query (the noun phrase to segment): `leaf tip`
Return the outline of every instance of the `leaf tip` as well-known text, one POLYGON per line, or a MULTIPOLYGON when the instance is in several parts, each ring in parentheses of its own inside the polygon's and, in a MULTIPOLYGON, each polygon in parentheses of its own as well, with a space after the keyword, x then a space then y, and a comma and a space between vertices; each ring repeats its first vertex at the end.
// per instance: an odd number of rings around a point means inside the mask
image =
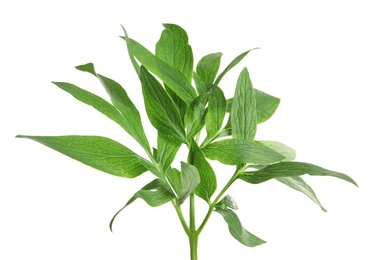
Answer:
POLYGON ((90 62, 90 63, 85 64, 76 66, 75 68, 78 70, 91 73, 92 74, 95 76, 96 76, 96 73, 94 68, 94 64, 90 62))

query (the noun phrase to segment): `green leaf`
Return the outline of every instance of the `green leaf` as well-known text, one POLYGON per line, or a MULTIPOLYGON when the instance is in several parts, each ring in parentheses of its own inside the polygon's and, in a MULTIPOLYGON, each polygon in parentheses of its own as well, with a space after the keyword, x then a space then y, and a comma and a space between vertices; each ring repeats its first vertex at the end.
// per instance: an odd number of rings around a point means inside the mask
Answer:
POLYGON ((192 79, 193 67, 193 56, 192 49, 188 42, 188 36, 184 29, 177 25, 173 24, 162 24, 165 28, 162 33, 160 38, 156 46, 156 57, 165 62, 183 74, 189 83, 192 79))
POLYGON ((282 161, 291 161, 295 159, 296 155, 296 153, 294 149, 282 143, 275 141, 256 141, 256 142, 269 148, 275 151, 285 157, 286 158, 282 161))
POLYGON ((207 92, 207 87, 205 81, 195 72, 193 72, 193 77, 197 91, 199 94, 199 95, 203 94, 207 92))
POLYGON ((199 185, 195 188, 195 194, 203 199, 209 203, 211 197, 214 193, 217 187, 217 182, 215 173, 211 166, 202 153, 195 141, 192 141, 188 157, 189 159, 189 163, 195 166, 199 172, 200 176, 200 181, 199 185))
POLYGON ((306 195, 315 203, 325 212, 327 211, 322 205, 318 199, 314 191, 313 190, 301 177, 297 176, 292 176, 294 177, 279 177, 275 178, 275 179, 291 188, 303 193, 306 195))
POLYGON ((356 182, 352 178, 345 174, 339 172, 331 171, 315 165, 307 163, 301 162, 281 162, 279 163, 273 164, 261 169, 256 171, 246 172, 242 173, 239 178, 249 183, 256 184, 264 182, 273 178, 280 177, 290 177, 299 176, 304 174, 308 174, 314 176, 329 176, 336 177, 349 182, 357 186, 356 182))
POLYGON ((155 179, 146 185, 132 196, 132 198, 115 214, 111 220, 109 225, 112 232, 113 223, 118 214, 137 199, 139 198, 144 200, 149 206, 155 207, 160 206, 176 198, 169 186, 160 179, 155 179))
POLYGON ((254 89, 254 93, 256 101, 257 121, 258 125, 259 124, 268 120, 274 113, 278 107, 280 103, 280 99, 276 97, 270 95, 266 93, 256 89, 254 89))
POLYGON ((224 164, 235 165, 242 163, 251 163, 265 165, 278 162, 286 158, 285 157, 273 150, 257 142, 250 142, 245 140, 231 139, 227 139, 218 141, 211 143, 202 150, 206 157, 213 160, 217 160, 224 164))
POLYGON ((133 178, 138 176, 147 170, 144 165, 147 161, 123 145, 111 139, 98 136, 25 136, 21 135, 17 137, 30 139, 36 141, 69 157, 101 171, 120 177, 133 178))
POLYGON ((196 69, 196 71, 200 78, 206 83, 213 83, 218 72, 220 65, 222 54, 223 53, 217 52, 219 53, 215 53, 209 54, 203 57, 198 63, 196 69))
POLYGON ((205 117, 207 113, 207 109, 205 109, 205 105, 207 101, 208 92, 203 94, 200 94, 190 105, 187 110, 184 119, 184 124, 186 128, 187 135, 187 139, 189 140, 195 136, 202 129, 205 124, 205 117))
POLYGON ((126 31, 124 27, 122 26, 123 31, 124 33, 124 37, 122 37, 125 41, 127 46, 128 54, 132 64, 138 76, 140 75, 140 66, 135 59, 130 47, 130 40, 126 31))
POLYGON ((91 106, 117 123, 124 129, 128 129, 127 121, 123 118, 122 114, 111 104, 102 98, 96 95, 69 83, 59 82, 51 82, 61 89, 69 93, 78 100, 86 104, 91 106))
POLYGON ((231 114, 231 122, 232 134, 233 138, 238 139, 252 141, 256 135, 257 124, 256 101, 254 96, 253 87, 246 67, 240 74, 237 83, 234 98, 232 103, 231 114))
POLYGON ((94 66, 91 62, 87 64, 78 66, 76 68, 81 71, 88 72, 92 74, 97 77, 109 95, 111 100, 113 104, 119 111, 122 115, 123 119, 123 127, 146 151, 150 152, 150 146, 145 134, 142 124, 141 119, 139 112, 133 103, 128 96, 126 92, 122 87, 122 86, 115 81, 111 79, 96 73, 94 66))
POLYGON ((178 71, 168 64, 155 56, 144 47, 140 44, 132 39, 129 39, 129 43, 131 51, 133 54, 145 67, 147 69, 154 74, 159 78, 177 95, 188 105, 192 102, 197 95, 194 89, 189 82, 182 73, 178 71))
POLYGON ((224 76, 228 72, 240 62, 249 52, 253 50, 258 49, 259 48, 253 48, 239 55, 233 60, 230 63, 224 70, 217 78, 215 82, 214 81, 214 85, 218 85, 221 80, 224 76))
POLYGON ((181 172, 175 169, 172 169, 168 172, 167 177, 173 189, 177 195, 178 199, 177 201, 178 205, 182 205, 185 200, 188 197, 192 194, 197 186, 200 182, 200 175, 197 169, 192 165, 181 162, 181 172))
POLYGON ((171 135, 167 133, 167 134, 163 133, 159 131, 158 134, 157 143, 158 151, 157 156, 157 160, 163 170, 165 170, 170 166, 174 159, 181 145, 181 142, 171 135))
POLYGON ((207 139, 209 139, 216 135, 221 128, 226 112, 226 99, 221 89, 215 85, 209 84, 210 87, 212 91, 211 92, 209 96, 208 106, 208 110, 207 114, 205 118, 205 121, 207 133, 207 139))
POLYGON ((226 222, 227 222, 229 230, 232 236, 237 240, 244 245, 250 247, 254 247, 265 243, 267 242, 263 240, 254 235, 245 229, 242 225, 237 215, 232 210, 228 209, 223 209, 217 208, 216 207, 215 212, 220 213, 226 222))
POLYGON ((218 209, 224 209, 222 210, 230 209, 237 210, 238 208, 238 207, 235 201, 231 196, 227 195, 222 199, 222 200, 215 205, 215 208, 218 209))
POLYGON ((153 126, 159 131, 165 134, 169 134, 174 137, 177 141, 186 143, 185 137, 185 133, 182 121, 179 114, 171 100, 164 89, 158 81, 141 65, 140 76, 142 86, 142 90, 147 114, 153 126))

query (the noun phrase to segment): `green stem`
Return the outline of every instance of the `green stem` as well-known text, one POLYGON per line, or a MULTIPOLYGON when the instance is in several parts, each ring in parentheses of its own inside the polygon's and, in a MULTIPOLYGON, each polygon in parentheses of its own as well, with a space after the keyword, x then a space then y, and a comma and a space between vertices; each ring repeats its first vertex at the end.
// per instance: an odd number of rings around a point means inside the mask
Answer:
POLYGON ((192 193, 190 196, 190 229, 192 233, 196 231, 195 220, 195 200, 194 196, 196 196, 192 193))
POLYGON ((184 230, 189 237, 191 235, 191 231, 188 226, 185 220, 180 206, 178 204, 177 206, 176 200, 172 200, 172 203, 176 211, 180 221, 182 225, 184 230))
POLYGON ((198 234, 194 233, 189 236, 190 252, 190 259, 193 260, 198 260, 198 234))

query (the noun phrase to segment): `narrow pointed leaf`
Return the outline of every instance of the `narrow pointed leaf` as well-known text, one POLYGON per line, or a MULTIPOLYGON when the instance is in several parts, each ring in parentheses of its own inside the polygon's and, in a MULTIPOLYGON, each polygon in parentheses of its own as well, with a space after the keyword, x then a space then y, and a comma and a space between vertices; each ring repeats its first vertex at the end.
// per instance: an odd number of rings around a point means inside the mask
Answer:
POLYGON ((220 161, 222 163, 232 165, 236 165, 242 163, 251 163, 265 165, 278 162, 286 158, 284 156, 269 148, 263 145, 256 142, 250 142, 245 140, 231 139, 227 139, 218 141, 211 143, 204 148, 203 152, 207 158, 220 161))
POLYGON ((227 73, 228 72, 240 62, 249 52, 253 50, 254 50, 259 48, 254 48, 252 49, 247 51, 239 55, 233 60, 230 63, 217 78, 214 83, 214 85, 218 85, 221 80, 227 73))
POLYGON ((210 198, 214 193, 217 187, 217 182, 215 173, 211 166, 202 153, 195 141, 192 141, 188 157, 189 159, 189 163, 195 166, 199 172, 200 176, 200 181, 199 185, 195 188, 195 194, 203 199, 208 202, 210 202, 210 198))
POLYGON ((177 25, 173 24, 162 24, 165 28, 162 33, 160 38, 156 46, 156 54, 155 56, 168 64, 183 74, 189 83, 192 79, 193 67, 193 56, 192 49, 188 42, 188 36, 184 29, 177 25))
POLYGON ((131 48, 131 51, 136 58, 141 62, 143 66, 154 74, 159 78, 177 95, 188 105, 192 102, 197 95, 194 89, 189 82, 182 73, 172 67, 165 62, 158 58, 136 41, 129 39, 129 43, 131 48))
POLYGON ((138 76, 139 74, 140 76, 140 66, 135 59, 130 47, 130 40, 126 31, 124 27, 122 26, 123 31, 124 33, 124 37, 122 37, 125 41, 127 46, 128 54, 132 64, 138 76))
POLYGON ((157 156, 157 160, 163 170, 167 169, 170 166, 174 159, 181 145, 181 142, 179 141, 174 137, 170 134, 166 134, 159 131, 158 134, 157 143, 158 151, 157 156))
POLYGON ((205 83, 213 83, 218 72, 220 65, 222 54, 223 53, 217 52, 219 53, 215 53, 209 54, 203 57, 198 63, 196 68, 196 72, 205 83))
POLYGON ((210 84, 211 92, 209 96, 208 107, 208 111, 205 118, 205 121, 207 133, 207 139, 211 138, 216 135, 221 128, 226 112, 226 99, 222 91, 219 87, 210 84))
POLYGON ((254 247, 265 243, 267 242, 263 240, 254 235, 245 229, 242 225, 240 221, 238 216, 232 210, 228 209, 222 209, 218 208, 214 211, 216 212, 222 215, 222 216, 228 225, 229 230, 232 236, 237 240, 244 245, 250 247, 254 247))
POLYGON ((147 161, 123 145, 111 139, 98 136, 18 136, 16 137, 27 138, 36 141, 69 157, 101 171, 120 177, 133 178, 138 176, 148 169, 143 165, 148 162, 147 161))
POLYGON ((142 85, 142 90, 144 98, 146 110, 151 123, 157 130, 165 134, 171 134, 177 141, 181 142, 185 142, 185 132, 182 121, 178 112, 164 89, 158 81, 142 66, 140 72, 140 77, 142 85))
POLYGON ((284 161, 291 161, 295 159, 296 155, 296 153, 294 149, 282 143, 275 141, 256 141, 256 142, 269 148, 275 151, 285 157, 286 158, 282 160, 284 161))
POLYGON ((252 84, 246 67, 241 73, 238 79, 235 92, 234 98, 232 103, 231 114, 231 122, 232 134, 233 138, 238 139, 252 141, 256 135, 257 124, 256 102, 255 98, 252 84))
POLYGON ((112 232, 113 223, 118 214, 137 199, 139 198, 144 200, 149 206, 156 207, 160 206, 176 198, 175 196, 167 184, 160 179, 155 179, 146 185, 132 196, 132 198, 115 214, 111 220, 109 225, 112 232))
POLYGON ((356 182, 352 178, 345 174, 339 172, 331 171, 315 165, 307 163, 301 162, 281 162, 279 163, 273 164, 259 170, 250 172, 245 172, 240 175, 239 178, 249 183, 256 184, 264 182, 273 178, 280 177, 292 177, 307 174, 314 176, 330 176, 342 179, 351 183, 357 186, 356 182))
POLYGON ((292 176, 294 177, 279 177, 275 178, 275 179, 291 188, 301 192, 306 195, 315 203, 325 212, 327 211, 322 205, 318 199, 314 191, 313 190, 301 177, 297 176, 292 176))
POLYGON ((88 72, 92 74, 97 77, 109 95, 112 103, 119 110, 122 115, 124 124, 123 123, 124 128, 146 151, 150 152, 150 146, 145 134, 142 124, 141 119, 139 112, 133 103, 128 96, 126 92, 119 83, 113 80, 102 75, 96 73, 94 66, 91 62, 87 64, 78 66, 76 68, 81 71, 88 72))

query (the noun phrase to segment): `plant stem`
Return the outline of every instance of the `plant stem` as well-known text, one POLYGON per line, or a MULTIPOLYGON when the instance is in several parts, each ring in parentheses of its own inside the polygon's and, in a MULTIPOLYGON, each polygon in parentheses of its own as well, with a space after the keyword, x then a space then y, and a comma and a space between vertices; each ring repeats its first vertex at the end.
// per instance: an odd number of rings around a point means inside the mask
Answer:
POLYGON ((190 259, 193 260, 198 260, 198 249, 197 251, 198 243, 198 235, 197 233, 193 233, 189 236, 190 250, 190 259))
POLYGON ((195 200, 194 196, 196 196, 192 193, 190 196, 190 229, 192 233, 196 231, 195 220, 195 200))
POLYGON ((184 230, 189 237, 191 235, 191 231, 188 226, 184 218, 183 214, 181 210, 181 208, 178 204, 177 206, 176 200, 172 200, 172 203, 176 211, 180 221, 182 225, 184 230))

